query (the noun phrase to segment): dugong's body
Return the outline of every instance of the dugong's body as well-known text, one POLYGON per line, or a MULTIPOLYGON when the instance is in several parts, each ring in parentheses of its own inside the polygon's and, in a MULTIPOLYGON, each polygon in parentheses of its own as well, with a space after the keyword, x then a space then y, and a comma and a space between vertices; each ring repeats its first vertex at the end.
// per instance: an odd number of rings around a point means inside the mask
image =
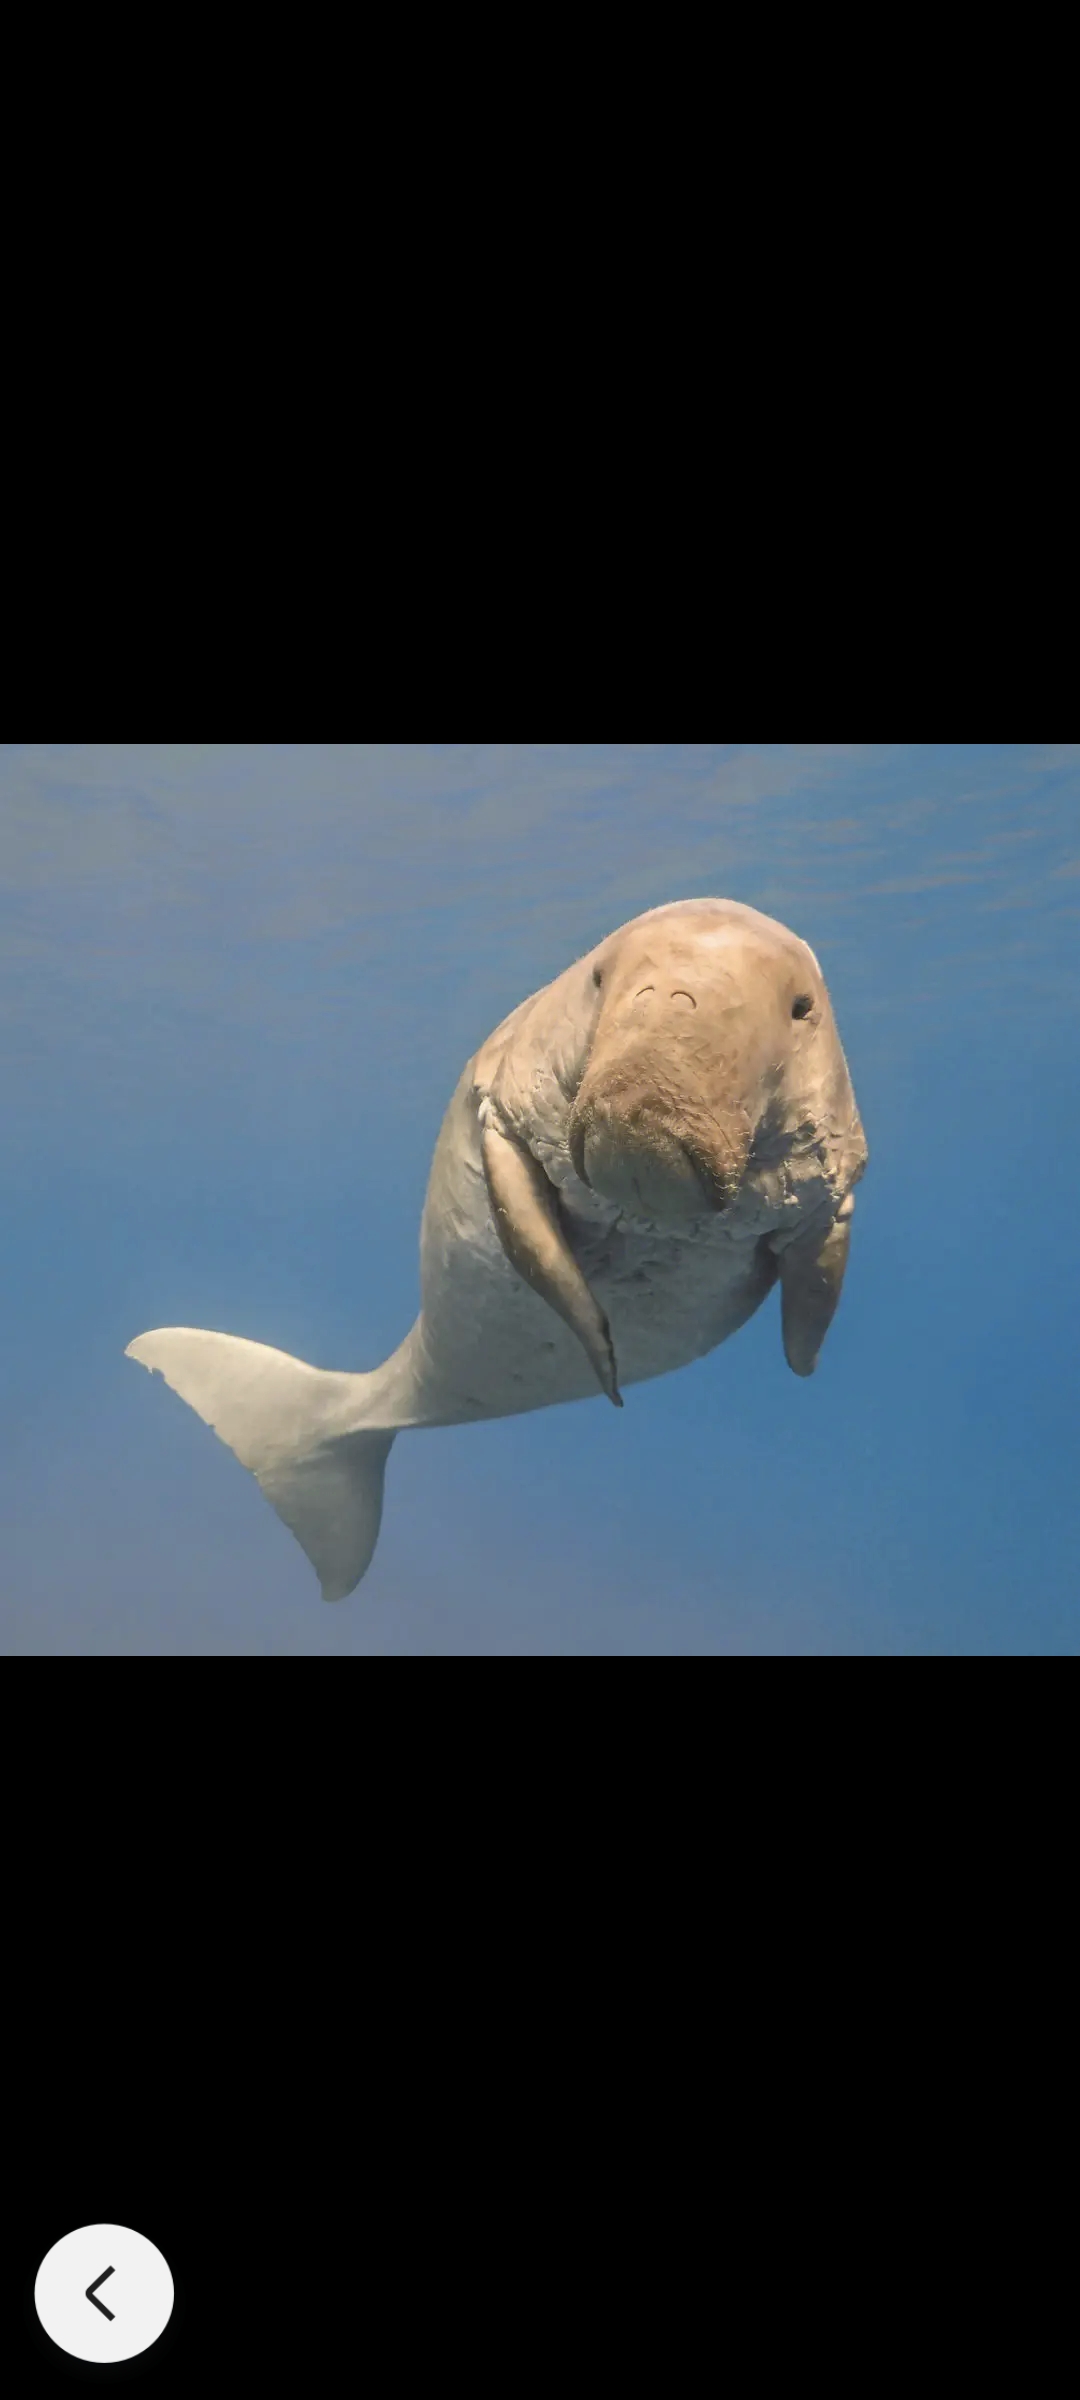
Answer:
POLYGON ((247 1464, 316 1567, 325 1599, 345 1598, 365 1573, 378 1539, 386 1458, 398 1430, 499 1417, 608 1393, 669 1372, 712 1350, 745 1323, 779 1280, 785 1353, 795 1373, 810 1375, 841 1292, 856 1184, 869 1152, 825 986, 814 952, 784 926, 734 901, 703 899, 672 903, 631 921, 511 1013, 464 1068, 436 1142, 421 1226, 421 1313, 398 1350, 373 1374, 329 1373, 239 1337, 175 1327, 140 1336, 126 1353, 161 1373, 247 1464))

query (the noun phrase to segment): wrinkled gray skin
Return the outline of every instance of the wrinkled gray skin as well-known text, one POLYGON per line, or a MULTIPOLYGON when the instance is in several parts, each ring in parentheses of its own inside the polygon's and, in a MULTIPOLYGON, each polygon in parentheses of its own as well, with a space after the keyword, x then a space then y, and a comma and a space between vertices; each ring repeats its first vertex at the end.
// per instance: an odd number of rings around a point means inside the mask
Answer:
POLYGON ((433 1425, 507 1415, 621 1388, 671 1371, 709 1352, 749 1319, 779 1278, 785 1354, 794 1373, 810 1375, 840 1294, 857 1182, 869 1155, 823 977, 812 950, 780 924, 734 901, 703 899, 669 904, 631 921, 509 1015, 464 1070, 436 1143, 421 1230, 422 1314, 398 1352, 378 1372, 383 1405, 364 1424, 433 1425))
POLYGON ((840 1296, 856 1185, 868 1159, 866 1144, 822 975, 810 948, 780 924, 737 902, 704 898, 662 906, 630 922, 518 1007, 489 1038, 463 1072, 436 1143, 421 1227, 421 1314, 397 1352, 371 1373, 327 1371, 240 1336, 171 1326, 137 1336, 126 1354, 165 1379, 248 1467, 315 1567, 326 1600, 346 1598, 367 1571, 379 1536, 386 1462, 397 1431, 500 1417, 605 1393, 621 1407, 621 1388, 674 1370, 714 1349, 747 1321, 779 1280, 784 1351, 794 1373, 811 1374, 840 1296))

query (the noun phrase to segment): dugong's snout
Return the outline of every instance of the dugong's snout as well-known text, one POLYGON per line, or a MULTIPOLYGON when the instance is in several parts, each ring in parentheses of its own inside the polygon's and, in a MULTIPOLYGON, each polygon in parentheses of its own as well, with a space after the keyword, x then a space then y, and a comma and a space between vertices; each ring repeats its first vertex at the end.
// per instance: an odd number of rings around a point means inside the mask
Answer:
POLYGON ((753 1131, 749 1118, 738 1111, 722 1122, 687 1125, 674 1113, 616 1091, 583 1095, 572 1112, 568 1130, 570 1156, 577 1176, 597 1195, 632 1214, 664 1221, 685 1220, 724 1210, 738 1192, 749 1155, 753 1131))

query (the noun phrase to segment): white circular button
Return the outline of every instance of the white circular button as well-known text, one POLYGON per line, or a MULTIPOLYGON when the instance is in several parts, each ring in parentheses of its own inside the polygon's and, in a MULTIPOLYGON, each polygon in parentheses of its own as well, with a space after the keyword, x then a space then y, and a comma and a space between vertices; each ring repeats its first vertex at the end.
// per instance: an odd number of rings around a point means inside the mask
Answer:
POLYGON ((164 2256, 147 2238, 130 2228, 98 2223, 65 2234, 46 2254, 37 2271, 34 2289, 35 2310, 47 2335, 66 2353, 80 2360, 108 2364, 136 2357, 159 2338, 169 2321, 174 2303, 173 2277, 164 2256))

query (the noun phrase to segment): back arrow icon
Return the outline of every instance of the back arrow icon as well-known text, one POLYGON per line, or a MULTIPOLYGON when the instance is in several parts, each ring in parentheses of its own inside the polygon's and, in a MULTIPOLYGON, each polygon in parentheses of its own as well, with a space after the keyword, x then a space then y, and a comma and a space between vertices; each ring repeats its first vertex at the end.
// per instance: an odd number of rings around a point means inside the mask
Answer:
POLYGON ((114 2321, 114 2313, 108 2309, 94 2296, 99 2287, 115 2270, 110 2266, 87 2288, 85 2297, 111 2321, 114 2321))

